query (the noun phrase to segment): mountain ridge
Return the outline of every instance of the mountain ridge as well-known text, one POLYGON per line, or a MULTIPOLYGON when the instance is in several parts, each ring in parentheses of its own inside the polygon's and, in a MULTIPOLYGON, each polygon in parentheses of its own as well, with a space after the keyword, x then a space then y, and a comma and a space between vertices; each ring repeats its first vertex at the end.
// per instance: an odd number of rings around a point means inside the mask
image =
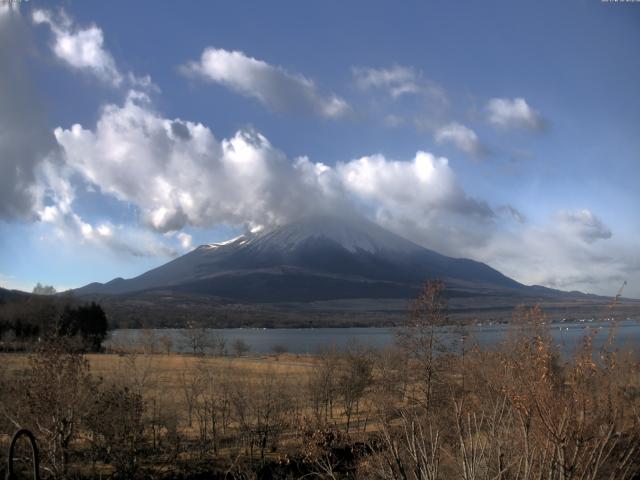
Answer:
POLYGON ((420 246, 365 219, 322 215, 308 217, 268 230, 245 234, 223 242, 201 245, 190 252, 167 263, 128 280, 117 278, 103 284, 95 282, 75 290, 76 294, 128 294, 160 289, 169 289, 187 293, 191 291, 250 302, 253 296, 267 302, 271 294, 274 301, 310 301, 315 298, 313 294, 300 291, 300 282, 309 289, 317 291, 317 299, 373 297, 381 298, 387 285, 391 297, 404 296, 410 297, 423 281, 429 278, 440 278, 450 285, 460 288, 494 288, 518 290, 526 287, 485 264, 468 259, 448 257, 420 246))

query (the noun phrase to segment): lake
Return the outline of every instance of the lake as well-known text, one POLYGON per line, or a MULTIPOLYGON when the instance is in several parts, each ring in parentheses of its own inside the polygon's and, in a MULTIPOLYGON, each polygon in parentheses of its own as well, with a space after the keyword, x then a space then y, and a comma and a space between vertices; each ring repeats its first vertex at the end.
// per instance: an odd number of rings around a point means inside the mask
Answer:
MULTIPOLYGON (((272 353, 275 345, 281 346, 291 353, 304 354, 315 353, 326 347, 334 347, 342 350, 351 342, 376 348, 380 348, 392 345, 396 340, 396 328, 325 328, 303 329, 258 329, 238 328, 236 329, 206 329, 207 336, 222 335, 225 341, 227 350, 231 353, 233 342, 239 339, 243 340, 255 354, 263 354, 272 353)), ((115 348, 139 348, 152 339, 157 346, 158 351, 162 350, 160 339, 164 337, 170 337, 173 351, 183 353, 190 352, 189 342, 184 329, 165 329, 141 330, 119 329, 111 332, 109 339, 105 342, 105 346, 115 348)), ((574 322, 554 323, 550 325, 550 332, 563 355, 570 355, 580 343, 586 334, 595 331, 594 347, 599 349, 607 340, 611 323, 584 320, 574 322)), ((476 344, 484 348, 490 348, 504 339, 510 327, 506 325, 474 325, 466 328, 467 345, 476 344)), ((627 319, 618 322, 615 331, 614 343, 617 348, 637 348, 640 344, 640 325, 636 320, 627 319)), ((440 329, 442 340, 452 346, 461 345, 462 334, 452 327, 440 329)))

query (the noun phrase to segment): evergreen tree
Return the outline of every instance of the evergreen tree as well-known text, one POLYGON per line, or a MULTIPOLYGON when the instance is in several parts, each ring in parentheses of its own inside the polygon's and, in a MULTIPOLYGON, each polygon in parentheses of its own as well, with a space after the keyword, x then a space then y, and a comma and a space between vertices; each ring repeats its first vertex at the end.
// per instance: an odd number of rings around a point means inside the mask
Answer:
POLYGON ((99 351, 103 342, 106 337, 108 328, 108 324, 105 312, 99 304, 92 302, 88 305, 83 305, 76 307, 66 305, 57 325, 56 334, 60 336, 74 337, 78 334, 81 338, 86 349, 93 351, 99 351))

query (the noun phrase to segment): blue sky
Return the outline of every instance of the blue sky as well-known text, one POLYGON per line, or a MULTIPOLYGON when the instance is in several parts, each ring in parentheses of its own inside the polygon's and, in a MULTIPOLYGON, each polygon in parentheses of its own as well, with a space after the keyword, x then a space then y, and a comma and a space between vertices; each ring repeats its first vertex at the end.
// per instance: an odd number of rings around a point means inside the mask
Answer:
POLYGON ((375 2, 245 2, 207 3, 88 1, 32 2, 0 7, 0 159, 5 174, 0 182, 0 285, 29 290, 38 280, 61 289, 140 273, 202 243, 219 241, 253 227, 275 225, 319 209, 351 208, 413 241, 447 254, 482 260, 523 282, 613 295, 625 279, 628 295, 640 296, 640 157, 640 56, 640 4, 590 1, 544 2, 375 2))

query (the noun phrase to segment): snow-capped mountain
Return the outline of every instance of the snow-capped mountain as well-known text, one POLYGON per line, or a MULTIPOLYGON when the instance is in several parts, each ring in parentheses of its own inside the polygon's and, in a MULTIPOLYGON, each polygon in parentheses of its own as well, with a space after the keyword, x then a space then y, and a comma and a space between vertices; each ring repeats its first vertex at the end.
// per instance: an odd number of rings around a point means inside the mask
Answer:
POLYGON ((202 245, 189 253, 133 279, 116 279, 104 284, 94 283, 77 290, 77 294, 118 294, 157 290, 204 294, 247 302, 276 302, 321 300, 343 298, 410 298, 425 280, 432 278, 442 278, 450 288, 469 290, 508 290, 516 292, 526 287, 505 276, 485 264, 466 259, 451 258, 424 248, 394 234, 367 220, 326 216, 308 217, 274 229, 243 235, 225 242, 202 245))

